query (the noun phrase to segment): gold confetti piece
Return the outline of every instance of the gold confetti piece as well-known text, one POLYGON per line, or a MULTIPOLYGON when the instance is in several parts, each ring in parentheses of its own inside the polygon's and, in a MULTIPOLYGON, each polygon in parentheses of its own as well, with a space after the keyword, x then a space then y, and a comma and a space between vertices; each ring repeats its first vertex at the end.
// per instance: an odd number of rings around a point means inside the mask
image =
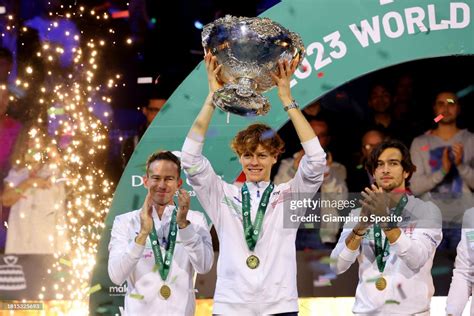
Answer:
POLYGON ((130 294, 130 297, 138 300, 143 300, 144 298, 144 296, 139 294, 130 294))
POLYGON ((95 285, 89 289, 88 294, 90 295, 100 290, 101 290, 101 285, 99 284, 97 284, 95 285))
POLYGON ((373 282, 372 283, 377 281, 380 277, 381 276, 378 276, 373 278, 367 279, 366 278, 365 282, 369 283, 373 282))
POLYGON ((329 257, 325 256, 327 257, 323 257, 318 261, 323 264, 327 264, 336 263, 337 261, 337 259, 333 259, 330 257, 329 257))
POLYGON ((67 260, 63 258, 60 258, 59 262, 64 265, 71 267, 72 267, 72 265, 71 261, 67 260))

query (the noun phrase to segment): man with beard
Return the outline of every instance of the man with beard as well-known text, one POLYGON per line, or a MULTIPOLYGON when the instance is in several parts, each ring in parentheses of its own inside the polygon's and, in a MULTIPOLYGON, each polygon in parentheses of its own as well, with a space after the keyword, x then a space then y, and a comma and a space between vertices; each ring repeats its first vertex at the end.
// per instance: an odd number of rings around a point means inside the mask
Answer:
POLYGON ((331 255, 333 268, 336 274, 344 273, 357 259, 359 264, 359 278, 353 311, 357 315, 429 315, 430 301, 434 291, 431 269, 436 249, 442 239, 440 210, 432 203, 423 201, 407 194, 408 181, 416 168, 411 161, 408 149, 402 142, 391 140, 383 142, 373 150, 367 164, 367 169, 373 175, 376 184, 362 192, 362 207, 351 212, 352 222, 347 222, 336 246, 331 255), (401 220, 381 221, 388 216, 401 220), (388 304, 395 300, 399 304, 388 304))
POLYGON ((440 118, 436 128, 423 135, 417 137, 413 140, 410 151, 414 162, 417 168, 413 175, 411 189, 414 195, 422 195, 429 192, 444 193, 470 193, 474 188, 474 134, 470 133, 467 129, 458 129, 456 121, 460 113, 460 107, 457 96, 453 92, 447 91, 443 91, 437 94, 434 105, 434 113, 435 117, 440 118))

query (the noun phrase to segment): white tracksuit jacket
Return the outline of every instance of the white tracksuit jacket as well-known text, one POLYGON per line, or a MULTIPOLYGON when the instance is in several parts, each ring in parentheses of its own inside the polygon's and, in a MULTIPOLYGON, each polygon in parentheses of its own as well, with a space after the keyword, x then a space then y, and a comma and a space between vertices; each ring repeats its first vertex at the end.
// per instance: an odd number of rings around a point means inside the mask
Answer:
MULTIPOLYGON (((354 226, 346 224, 338 242, 331 255, 332 261, 331 265, 337 275, 345 272, 357 259, 359 266, 359 276, 353 312, 358 315, 429 315, 430 301, 434 293, 434 289, 431 270, 436 249, 442 239, 441 220, 441 214, 437 206, 431 202, 425 202, 412 196, 408 196, 408 202, 402 213, 403 221, 399 226, 402 232, 396 243, 390 244, 389 253, 383 274, 387 282, 387 288, 380 292, 375 286, 375 279, 380 275, 375 257, 374 230, 371 228, 363 239, 358 250, 352 251, 346 246, 345 241, 354 226)), ((361 208, 351 211, 351 216, 358 216, 361 208)), ((382 230, 382 242, 385 242, 385 236, 382 230)))
MULTIPOLYGON (((275 186, 267 208, 258 242, 253 253, 260 258, 260 266, 254 270, 247 268, 246 259, 251 254, 244 239, 241 196, 241 188, 224 182, 214 171, 209 162, 202 154, 203 144, 187 138, 183 146, 181 160, 189 181, 195 191, 199 201, 215 226, 220 242, 220 252, 217 267, 217 281, 214 299, 213 313, 229 316, 236 315, 242 316, 263 315, 298 311, 298 298, 296 276, 296 257, 295 242, 297 230, 293 228, 285 228, 283 224, 284 217, 289 215, 282 197, 288 193, 294 198, 295 192, 312 193, 311 197, 317 192, 323 180, 323 172, 326 165, 325 154, 316 137, 302 144, 306 153, 294 178, 288 182, 275 186)), ((269 182, 247 183, 251 198, 251 218, 253 223, 263 191, 269 182)))
MULTIPOLYGON (((455 316, 459 316, 461 315, 470 296, 474 297, 474 219, 474 208, 470 208, 464 215, 463 222, 463 226, 461 238, 457 248, 457 254, 455 262, 455 267, 447 300, 446 312, 455 316)), ((470 315, 474 315, 474 304, 471 300, 471 306, 470 315)))

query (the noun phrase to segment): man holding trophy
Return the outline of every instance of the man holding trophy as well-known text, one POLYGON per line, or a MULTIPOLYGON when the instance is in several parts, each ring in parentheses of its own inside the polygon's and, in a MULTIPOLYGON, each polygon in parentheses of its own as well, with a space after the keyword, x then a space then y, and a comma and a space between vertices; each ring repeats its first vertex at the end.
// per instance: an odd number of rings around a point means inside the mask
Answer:
MULTIPOLYGON (((182 161, 189 183, 193 188, 201 204, 215 226, 220 242, 220 250, 213 313, 219 315, 298 315, 298 298, 296 276, 296 257, 295 242, 297 230, 283 227, 285 213, 283 194, 315 193, 321 185, 326 164, 326 156, 313 130, 291 96, 290 81, 301 57, 301 50, 294 49, 296 40, 284 32, 262 44, 245 46, 253 37, 247 35, 254 32, 254 26, 264 34, 268 29, 261 27, 269 19, 225 17, 214 22, 209 33, 217 32, 221 41, 226 30, 232 29, 241 32, 238 40, 226 39, 221 43, 213 43, 211 38, 204 58, 208 76, 209 94, 191 128, 182 149, 182 161), (253 124, 236 135, 232 142, 232 148, 238 156, 247 180, 241 188, 225 182, 215 173, 210 163, 202 154, 203 142, 216 105, 228 112, 243 115, 260 115, 268 111, 268 105, 257 91, 268 83, 269 78, 278 88, 278 95, 296 130, 305 152, 295 177, 288 182, 276 185, 270 182, 270 172, 284 146, 283 141, 271 128, 263 124, 253 124), (234 49, 235 54, 247 52, 238 58, 226 58, 225 53, 219 49, 234 49), (238 77, 237 72, 241 65, 246 64, 247 76, 238 77), (244 60, 256 56, 257 63, 248 62, 235 66, 236 60, 244 60), (263 62, 258 56, 274 56, 275 63, 263 62), (267 72, 270 77, 261 81, 254 74, 267 72), (223 86, 221 81, 234 76, 233 82, 223 86), (265 51, 260 55, 259 48, 265 51)), ((271 31, 280 26, 275 23, 271 31)))

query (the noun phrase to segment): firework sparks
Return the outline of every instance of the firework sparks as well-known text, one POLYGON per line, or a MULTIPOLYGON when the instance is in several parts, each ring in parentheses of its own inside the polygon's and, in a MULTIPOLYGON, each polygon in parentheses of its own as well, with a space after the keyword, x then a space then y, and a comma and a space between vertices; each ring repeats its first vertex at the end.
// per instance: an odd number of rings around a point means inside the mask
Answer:
MULTIPOLYGON (((100 290, 100 283, 89 288, 91 274, 94 267, 100 238, 111 201, 113 183, 108 180, 104 170, 104 165, 108 139, 107 129, 93 113, 93 101, 97 99, 97 94, 108 92, 102 87, 113 88, 117 87, 122 76, 118 73, 103 84, 97 82, 98 72, 101 68, 98 62, 101 55, 101 49, 107 46, 108 41, 98 38, 86 38, 81 31, 79 35, 69 29, 64 31, 64 35, 78 43, 72 49, 72 66, 65 70, 57 65, 68 49, 56 43, 43 43, 38 51, 31 54, 34 58, 43 60, 45 79, 39 86, 34 77, 41 71, 34 63, 24 65, 15 84, 17 88, 32 94, 37 94, 36 103, 30 107, 41 109, 34 118, 33 125, 28 132, 28 148, 27 155, 33 159, 23 159, 16 161, 17 167, 26 168, 31 172, 36 170, 38 164, 45 165, 54 170, 48 179, 52 185, 63 185, 66 191, 65 210, 65 223, 56 225, 56 234, 50 236, 49 241, 64 243, 64 249, 55 253, 56 262, 48 269, 47 273, 57 276, 55 284, 50 288, 42 287, 37 299, 43 300, 51 290, 57 300, 70 300, 69 312, 80 314, 87 309, 88 296, 100 290)), ((93 10, 88 11, 84 6, 66 8, 61 5, 62 13, 50 12, 51 21, 48 31, 61 27, 58 16, 65 19, 86 17, 107 20, 108 14, 98 14, 93 10)), ((15 32, 15 16, 8 16, 12 23, 6 29, 15 32)), ((102 95, 101 100, 108 103, 112 101, 109 96, 102 95)), ((98 116, 108 117, 111 113, 105 112, 98 116)), ((132 39, 126 39, 127 44, 132 45, 132 39)), ((26 27, 18 31, 29 32, 26 27)), ((58 208, 61 201, 53 207, 58 208)), ((116 32, 110 28, 109 33, 116 32)))

